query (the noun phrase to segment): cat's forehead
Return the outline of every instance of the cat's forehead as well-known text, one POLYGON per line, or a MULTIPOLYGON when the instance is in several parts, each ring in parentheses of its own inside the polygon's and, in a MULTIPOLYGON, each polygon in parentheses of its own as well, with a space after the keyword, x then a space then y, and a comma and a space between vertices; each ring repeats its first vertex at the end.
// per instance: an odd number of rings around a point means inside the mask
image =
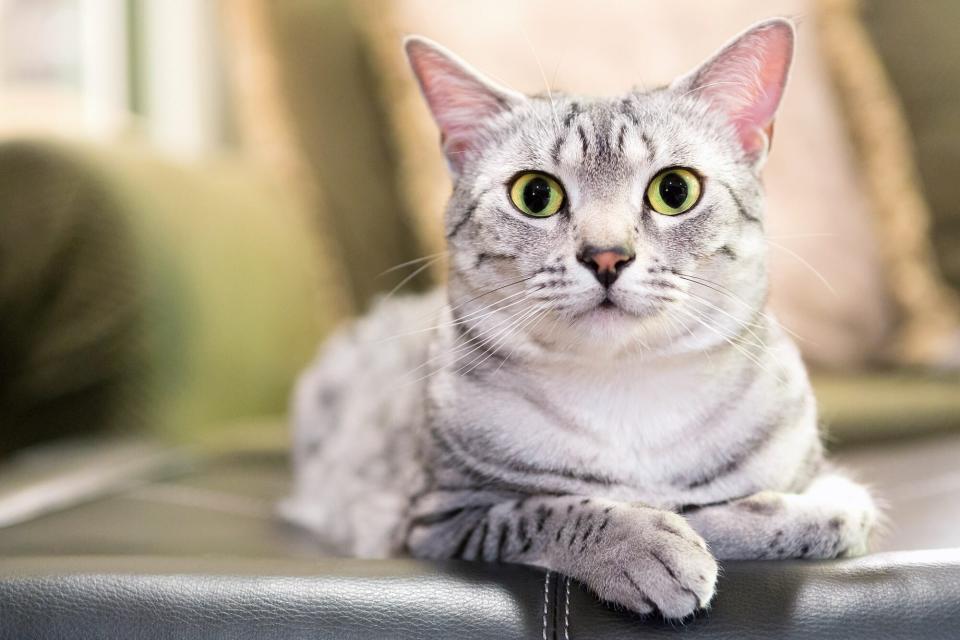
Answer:
POLYGON ((697 166, 708 162, 715 153, 709 143, 712 126, 709 116, 691 109, 690 101, 674 96, 663 90, 633 92, 619 97, 597 98, 563 95, 535 96, 530 99, 509 128, 507 138, 496 142, 505 145, 518 163, 572 177, 598 188, 621 183, 632 175, 645 175, 669 165, 697 166))

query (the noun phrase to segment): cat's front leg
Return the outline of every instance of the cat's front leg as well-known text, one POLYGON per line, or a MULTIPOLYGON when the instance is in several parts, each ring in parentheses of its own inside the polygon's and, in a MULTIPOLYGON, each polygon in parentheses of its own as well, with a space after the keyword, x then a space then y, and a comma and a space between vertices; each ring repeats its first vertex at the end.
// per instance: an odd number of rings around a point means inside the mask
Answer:
POLYGON ((707 605, 713 597, 718 567, 702 538, 677 514, 644 506, 575 496, 536 496, 490 503, 470 501, 468 494, 458 506, 452 506, 415 514, 410 523, 407 546, 414 555, 434 559, 461 558, 471 560, 514 562, 541 566, 575 578, 589 587, 602 598, 641 613, 658 612, 668 618, 682 618, 707 605))
POLYGON ((816 478, 804 492, 796 494, 765 491, 727 503, 690 510, 685 515, 690 523, 707 541, 712 551, 721 559, 831 558, 860 555, 866 552, 869 538, 878 521, 878 511, 867 489, 841 475, 830 473, 816 478))

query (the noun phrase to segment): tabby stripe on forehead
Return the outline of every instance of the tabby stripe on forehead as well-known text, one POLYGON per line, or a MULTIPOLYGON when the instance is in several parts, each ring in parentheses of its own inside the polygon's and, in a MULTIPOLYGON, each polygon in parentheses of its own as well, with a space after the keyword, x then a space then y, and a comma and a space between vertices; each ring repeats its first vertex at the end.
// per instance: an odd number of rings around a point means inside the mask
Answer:
POLYGON ((558 165, 560 161, 559 154, 560 156, 560 150, 566 138, 565 135, 560 134, 562 135, 558 135, 554 142, 553 146, 551 150, 550 155, 554 165, 558 165))
POLYGON ((617 146, 618 153, 622 154, 623 152, 624 145, 627 128, 627 124, 621 124, 620 128, 618 133, 616 146, 617 146))
POLYGON ((633 100, 630 98, 623 98, 620 103, 620 110, 624 115, 628 117, 635 126, 639 126, 640 122, 638 116, 633 107, 633 100))
MULTIPOLYGON (((658 152, 650 136, 642 130, 640 120, 633 107, 633 101, 629 98, 624 98, 620 104, 620 110, 624 115, 628 117, 638 131, 640 139, 646 150, 647 156, 647 162, 652 163, 658 154, 658 152)), ((621 132, 621 141, 624 133, 625 132, 621 132)))
POLYGON ((720 185, 724 187, 730 197, 734 202, 740 215, 749 222, 759 223, 762 221, 746 209, 741 201, 734 192, 731 186, 724 181, 718 181, 720 185))
POLYGON ((584 126, 580 125, 577 128, 577 133, 580 139, 581 143, 582 153, 585 158, 587 154, 589 149, 588 141, 583 127, 584 126))
POLYGON ((608 119, 603 126, 598 126, 595 137, 596 153, 599 159, 609 159, 611 154, 611 128, 612 124, 608 119))
POLYGON ((555 165, 559 164, 560 160, 560 151, 565 143, 570 133, 573 121, 581 111, 580 105, 575 102, 570 104, 569 110, 564 118, 563 125, 564 131, 557 136, 552 146, 550 154, 552 160, 555 165))
POLYGON ((581 110, 579 103, 574 102, 570 104, 570 109, 566 116, 565 116, 563 125, 566 130, 569 131, 573 120, 580 112, 581 110))
POLYGON ((656 149, 650 137, 647 133, 640 131, 640 136, 641 140, 645 147, 647 151, 647 162, 652 163, 658 154, 656 149))

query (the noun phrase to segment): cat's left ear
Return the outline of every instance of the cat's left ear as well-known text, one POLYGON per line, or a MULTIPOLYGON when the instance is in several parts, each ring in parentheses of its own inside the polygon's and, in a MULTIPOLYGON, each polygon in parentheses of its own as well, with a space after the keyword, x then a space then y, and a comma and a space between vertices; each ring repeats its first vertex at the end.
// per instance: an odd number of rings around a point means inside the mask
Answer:
POLYGON ((425 98, 441 133, 441 143, 449 165, 454 175, 459 173, 470 151, 477 146, 484 121, 508 110, 526 99, 522 94, 497 84, 482 75, 452 53, 434 42, 419 36, 406 37, 404 45, 410 63, 425 98))
POLYGON ((675 81, 671 86, 680 92, 696 95, 724 113, 735 127, 741 145, 748 158, 758 166, 764 161, 772 139, 775 115, 783 94, 793 56, 795 29, 792 22, 783 18, 774 18, 756 24, 732 40, 710 59, 693 71, 675 81))

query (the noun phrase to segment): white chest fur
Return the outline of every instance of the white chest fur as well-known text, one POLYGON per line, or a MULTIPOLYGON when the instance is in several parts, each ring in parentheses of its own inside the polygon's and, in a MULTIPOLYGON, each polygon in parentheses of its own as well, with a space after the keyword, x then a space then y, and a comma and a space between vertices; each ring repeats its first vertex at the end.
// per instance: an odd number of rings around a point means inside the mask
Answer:
POLYGON ((773 429, 765 420, 776 420, 784 397, 784 382, 733 350, 720 350, 712 355, 702 354, 649 361, 638 358, 620 362, 614 367, 594 361, 555 362, 498 371, 496 376, 447 380, 448 389, 455 395, 448 427, 460 431, 464 441, 481 442, 498 458, 532 461, 544 469, 577 469, 591 476, 611 478, 609 495, 658 504, 672 504, 723 499, 768 485, 771 479, 784 477, 784 466, 798 465, 806 442, 815 435, 813 406, 799 418, 805 430, 785 429, 764 446, 764 451, 736 474, 710 486, 690 488, 693 479, 705 470, 725 466, 757 439, 753 432, 773 429))

